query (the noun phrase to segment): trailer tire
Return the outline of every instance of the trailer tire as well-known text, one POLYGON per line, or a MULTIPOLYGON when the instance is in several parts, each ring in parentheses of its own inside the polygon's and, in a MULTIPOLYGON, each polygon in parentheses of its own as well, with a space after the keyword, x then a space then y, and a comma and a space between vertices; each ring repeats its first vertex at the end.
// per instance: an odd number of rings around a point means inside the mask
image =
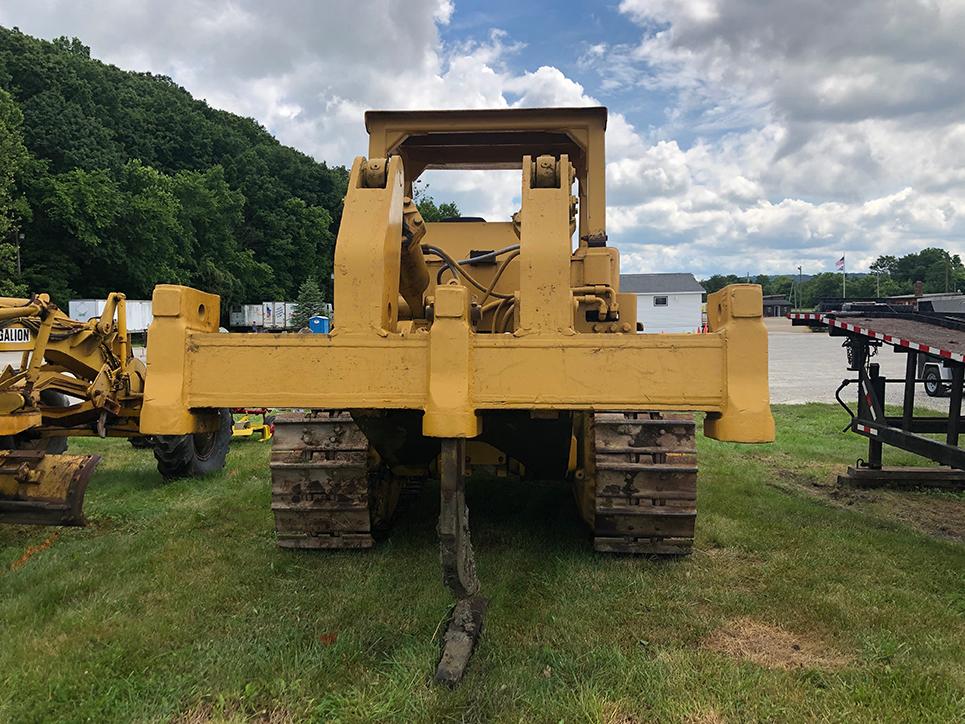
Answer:
POLYGON ((939 369, 934 365, 927 365, 924 369, 922 376, 923 378, 923 384, 926 394, 931 397, 943 397, 947 389, 942 381, 939 369))
POLYGON ((223 408, 218 410, 219 424, 214 432, 182 435, 163 435, 153 436, 154 453, 159 473, 166 479, 202 476, 218 472, 224 467, 232 434, 233 418, 229 409, 223 408))

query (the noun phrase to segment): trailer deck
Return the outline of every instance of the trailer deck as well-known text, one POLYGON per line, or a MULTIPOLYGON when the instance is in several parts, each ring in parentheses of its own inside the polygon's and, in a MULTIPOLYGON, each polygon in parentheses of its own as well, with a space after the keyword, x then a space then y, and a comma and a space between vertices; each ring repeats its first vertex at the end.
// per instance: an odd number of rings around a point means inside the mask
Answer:
POLYGON ((839 481, 865 486, 873 481, 893 485, 897 483, 933 487, 965 488, 965 453, 959 443, 965 424, 962 414, 963 382, 965 375, 965 320, 932 313, 883 311, 857 313, 800 313, 788 315, 792 322, 826 329, 831 336, 845 337, 849 371, 857 373, 857 379, 845 379, 836 392, 836 399, 851 416, 850 430, 869 439, 868 460, 859 460, 839 481), (920 358, 950 369, 949 408, 947 416, 916 416, 915 407, 916 385, 924 381, 919 378, 920 358), (882 466, 882 449, 885 444, 911 452, 938 463, 946 468, 886 468, 882 466), (907 354, 904 378, 888 379, 881 374, 879 365, 872 360, 879 349, 887 345, 895 352, 907 354), (901 416, 887 415, 884 405, 886 384, 903 385, 903 401, 901 416), (856 411, 842 400, 840 392, 853 383, 858 388, 856 411))
POLYGON ((919 352, 935 355, 943 359, 965 362, 965 329, 960 329, 956 326, 943 326, 935 319, 915 319, 899 317, 870 317, 866 316, 854 317, 849 316, 840 318, 830 317, 826 322, 831 326, 882 341, 894 346, 909 348, 919 352))

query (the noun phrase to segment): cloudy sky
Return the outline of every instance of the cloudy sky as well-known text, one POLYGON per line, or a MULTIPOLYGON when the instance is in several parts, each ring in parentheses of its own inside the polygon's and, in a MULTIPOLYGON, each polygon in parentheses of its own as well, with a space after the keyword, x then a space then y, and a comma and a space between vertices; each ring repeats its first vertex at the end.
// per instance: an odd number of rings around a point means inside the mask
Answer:
MULTIPOLYGON (((610 110, 608 138, 608 233, 624 254, 624 271, 754 272, 829 271, 846 251, 849 270, 861 271, 880 253, 900 254, 934 245, 965 254, 965 0, 630 0, 597 2, 494 0, 273 0, 2 0, 0 23, 44 38, 75 34, 91 47, 94 56, 122 67, 168 75, 209 104, 256 118, 284 142, 329 162, 346 163, 366 149, 361 115, 367 108, 488 108, 551 105, 607 105, 610 110)), ((508 217, 518 201, 518 174, 436 173, 429 181, 436 198, 457 200, 463 211, 495 219, 508 217)))

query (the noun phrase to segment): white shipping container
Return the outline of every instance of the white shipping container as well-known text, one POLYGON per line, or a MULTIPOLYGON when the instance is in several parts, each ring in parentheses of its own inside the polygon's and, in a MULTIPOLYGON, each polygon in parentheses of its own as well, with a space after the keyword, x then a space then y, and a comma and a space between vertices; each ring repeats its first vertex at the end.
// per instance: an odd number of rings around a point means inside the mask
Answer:
POLYGON ((284 329, 294 329, 293 318, 295 313, 296 305, 295 303, 286 302, 284 306, 285 308, 285 320, 284 329))
POLYGON ((255 328, 259 328, 264 326, 264 311, 261 304, 248 304, 244 306, 244 326, 255 328))
POLYGON ((276 330, 284 329, 285 321, 285 303, 278 301, 272 301, 270 302, 264 302, 262 306, 264 310, 264 325, 265 329, 276 330))
MULTIPOLYGON (((128 299, 125 303, 128 332, 134 332, 139 333, 147 331, 153 319, 152 310, 152 302, 148 300, 134 300, 128 299)), ((99 318, 106 305, 106 300, 82 299, 69 301, 68 316, 72 319, 84 322, 94 318, 99 318)))
POLYGON ((229 327, 235 328, 245 327, 245 309, 241 306, 234 306, 229 312, 229 327))
POLYGON ((86 322, 94 318, 99 318, 106 300, 85 299, 69 300, 68 315, 71 319, 82 322, 86 322))

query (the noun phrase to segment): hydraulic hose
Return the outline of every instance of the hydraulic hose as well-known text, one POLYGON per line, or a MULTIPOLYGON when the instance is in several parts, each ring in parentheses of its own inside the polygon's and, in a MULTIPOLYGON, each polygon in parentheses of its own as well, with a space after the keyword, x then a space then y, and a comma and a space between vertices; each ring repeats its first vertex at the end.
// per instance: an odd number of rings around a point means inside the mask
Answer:
POLYGON ((447 265, 442 268, 437 276, 437 284, 441 279, 441 275, 447 267, 451 269, 462 277, 479 291, 489 296, 507 299, 512 298, 512 295, 507 295, 489 290, 480 283, 474 277, 461 267, 459 263, 445 251, 437 247, 427 244, 422 246, 423 252, 434 254, 442 259, 447 265))

